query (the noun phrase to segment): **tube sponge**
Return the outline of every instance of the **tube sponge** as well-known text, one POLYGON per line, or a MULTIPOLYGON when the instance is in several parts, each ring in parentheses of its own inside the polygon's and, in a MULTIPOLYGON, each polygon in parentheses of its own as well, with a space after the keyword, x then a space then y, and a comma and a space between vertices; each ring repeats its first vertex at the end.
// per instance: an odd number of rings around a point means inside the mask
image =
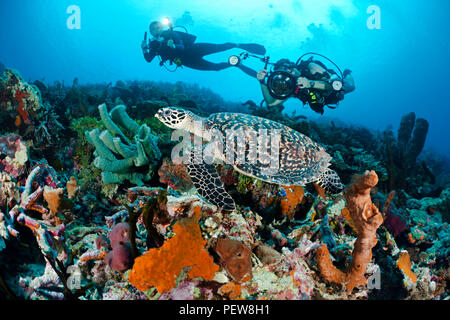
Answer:
POLYGON ((114 121, 128 130, 135 136, 138 132, 140 128, 139 124, 130 118, 126 112, 126 106, 124 105, 117 105, 117 106, 113 108, 110 112, 111 117, 113 121, 114 121))
POLYGON ((415 114, 416 113, 412 112, 403 116, 401 119, 400 125, 398 130, 397 139, 399 147, 403 150, 401 151, 404 152, 406 148, 408 142, 411 136, 411 134, 414 128, 415 120, 415 114))
POLYGON ((429 126, 429 124, 427 120, 420 118, 418 118, 415 123, 413 134, 407 146, 407 151, 406 155, 407 159, 410 163, 414 163, 424 146, 429 126))
POLYGON ((103 142, 100 138, 100 133, 98 129, 93 129, 93 130, 89 132, 87 131, 85 132, 88 142, 92 144, 96 149, 97 154, 101 157, 107 160, 108 160, 112 161, 117 159, 111 151, 103 142))
POLYGON ((94 166, 102 170, 102 182, 106 184, 109 183, 121 183, 125 180, 129 180, 132 184, 142 185, 143 181, 151 178, 156 160, 162 156, 157 144, 159 138, 152 134, 150 128, 145 125, 140 126, 126 114, 125 105, 118 105, 108 114, 106 106, 104 103, 98 107, 101 118, 104 124, 107 129, 100 133, 98 129, 93 130, 85 133, 89 142, 96 148, 95 153, 96 157, 93 162, 94 166), (113 119, 131 133, 134 140, 132 143, 116 124, 113 119), (147 165, 149 166, 148 174, 138 173, 136 167, 141 167, 147 165))
POLYGON ((118 136, 123 139, 123 141, 129 144, 131 144, 129 140, 120 129, 113 121, 109 115, 105 104, 101 104, 98 108, 102 121, 109 132, 114 136, 118 136))
POLYGON ((397 143, 400 151, 401 155, 403 155, 408 165, 413 165, 424 146, 429 127, 428 121, 422 118, 416 118, 415 112, 412 112, 407 114, 402 117, 398 131, 397 143))
POLYGON ((151 177, 150 176, 135 172, 127 173, 115 173, 107 171, 105 171, 101 173, 102 182, 106 184, 114 184, 121 183, 125 180, 129 181, 133 184, 140 186, 144 184, 143 180, 147 180, 151 177))

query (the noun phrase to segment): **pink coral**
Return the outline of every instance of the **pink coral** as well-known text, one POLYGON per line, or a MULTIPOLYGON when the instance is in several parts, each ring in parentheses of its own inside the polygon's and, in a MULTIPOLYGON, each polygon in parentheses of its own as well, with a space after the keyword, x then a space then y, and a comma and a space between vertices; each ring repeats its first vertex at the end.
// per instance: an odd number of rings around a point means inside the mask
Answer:
POLYGON ((127 223, 119 223, 114 226, 114 227, 109 236, 111 246, 114 250, 116 244, 121 242, 125 243, 129 241, 129 237, 128 237, 130 230, 129 224, 127 223))
POLYGON ((105 260, 112 269, 121 272, 123 272, 131 268, 133 259, 132 258, 131 249, 129 243, 118 242, 115 246, 113 250, 106 255, 105 260))
POLYGON ((0 137, 0 170, 6 172, 12 177, 17 178, 24 173, 26 168, 25 164, 26 158, 22 159, 18 159, 19 153, 25 151, 25 157, 27 151, 22 148, 26 148, 20 136, 15 134, 8 134, 0 137))

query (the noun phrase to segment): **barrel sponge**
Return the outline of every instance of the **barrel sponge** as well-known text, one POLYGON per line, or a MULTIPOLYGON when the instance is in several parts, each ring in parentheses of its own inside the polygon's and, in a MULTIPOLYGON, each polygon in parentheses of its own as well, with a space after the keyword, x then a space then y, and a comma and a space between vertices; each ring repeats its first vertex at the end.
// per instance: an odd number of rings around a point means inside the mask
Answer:
POLYGON ((112 251, 107 254, 105 258, 106 263, 114 270, 119 272, 123 272, 127 270, 131 267, 133 261, 132 256, 130 245, 129 243, 120 242, 115 245, 112 251))
POLYGON ((129 282, 141 291, 145 291, 155 286, 161 294, 176 286, 176 279, 184 268, 188 267, 188 271, 187 275, 191 278, 201 277, 206 280, 212 280, 219 267, 214 263, 213 259, 205 248, 206 242, 202 237, 198 221, 201 211, 200 207, 195 207, 193 217, 180 220, 173 226, 173 230, 176 235, 169 239, 159 248, 151 249, 142 256, 137 258, 129 275, 129 282))

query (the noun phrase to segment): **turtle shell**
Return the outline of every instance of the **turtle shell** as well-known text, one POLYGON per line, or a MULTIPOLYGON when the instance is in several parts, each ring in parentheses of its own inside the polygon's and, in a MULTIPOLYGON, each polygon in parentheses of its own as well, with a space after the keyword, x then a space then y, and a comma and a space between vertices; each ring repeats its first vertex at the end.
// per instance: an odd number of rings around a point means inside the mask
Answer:
POLYGON ((303 185, 317 180, 320 174, 324 172, 330 164, 331 157, 324 148, 312 140, 307 136, 296 131, 287 126, 271 120, 246 114, 234 113, 215 113, 206 118, 205 127, 211 134, 212 140, 217 142, 223 152, 222 160, 232 165, 238 171, 246 175, 257 178, 270 183, 285 185, 303 185))

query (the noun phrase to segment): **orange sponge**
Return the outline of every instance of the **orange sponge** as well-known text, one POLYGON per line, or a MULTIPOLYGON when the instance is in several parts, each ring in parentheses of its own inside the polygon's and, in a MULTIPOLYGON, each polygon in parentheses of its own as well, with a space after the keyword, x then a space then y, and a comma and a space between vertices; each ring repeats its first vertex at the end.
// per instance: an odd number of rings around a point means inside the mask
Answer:
POLYGON ((346 283, 347 292, 351 292, 353 288, 367 283, 365 276, 366 268, 372 257, 372 248, 376 245, 377 241, 376 231, 383 222, 383 218, 378 208, 371 202, 370 190, 378 184, 378 177, 375 171, 366 171, 363 175, 354 177, 354 181, 347 189, 345 195, 349 216, 358 235, 354 247, 352 255, 352 261, 349 269, 344 272, 336 268, 332 263, 327 246, 324 243, 316 252, 316 259, 322 276, 327 282, 342 283, 346 283))
POLYGON ((398 257, 397 265, 403 272, 408 278, 410 278, 413 283, 416 283, 417 279, 417 275, 411 270, 412 265, 409 254, 407 251, 401 251, 399 254, 399 259, 398 257))
POLYGON ((194 217, 184 219, 177 222, 172 228, 177 235, 166 241, 160 248, 151 249, 141 257, 136 258, 134 265, 129 275, 129 282, 141 291, 145 291, 154 286, 161 293, 168 291, 176 285, 176 280, 183 268, 189 267, 188 276, 192 278, 201 277, 206 280, 211 280, 219 268, 213 261, 213 259, 205 248, 206 242, 202 237, 198 221, 201 211, 200 207, 194 207, 194 217))
POLYGON ((304 195, 304 189, 300 186, 282 186, 286 193, 286 196, 285 196, 281 199, 280 206, 282 214, 288 216, 289 219, 292 219, 294 217, 297 205, 301 203, 303 199, 304 195))

